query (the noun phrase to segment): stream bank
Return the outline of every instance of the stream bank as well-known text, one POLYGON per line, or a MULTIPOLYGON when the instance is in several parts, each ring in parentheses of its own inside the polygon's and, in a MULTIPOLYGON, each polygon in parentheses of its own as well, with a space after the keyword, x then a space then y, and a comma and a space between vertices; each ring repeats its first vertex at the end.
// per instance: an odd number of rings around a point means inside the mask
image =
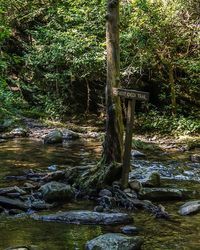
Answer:
MULTIPOLYGON (((78 140, 56 145, 46 145, 39 139, 24 138, 24 139, 17 138, 10 139, 1 143, 0 155, 1 159, 1 188, 12 186, 22 187, 27 180, 11 178, 9 180, 8 176, 25 176, 32 170, 33 172, 47 174, 79 166, 82 170, 87 166, 94 166, 100 157, 101 147, 101 141, 93 138, 87 138, 83 136, 78 140)), ((86 242, 104 233, 112 232, 121 234, 123 225, 114 225, 110 226, 100 225, 91 226, 85 225, 69 225, 52 222, 36 221, 26 215, 9 215, 1 214, 0 225, 1 235, 4 235, 0 244, 0 248, 5 249, 11 246, 24 245, 30 245, 38 249, 84 249, 86 242), (49 225, 53 225, 52 230, 50 229, 49 225), (36 243, 34 239, 38 239, 36 243)), ((133 225, 142 229, 139 234, 144 240, 143 249, 162 249, 199 249, 200 244, 198 235, 200 234, 199 224, 200 220, 199 213, 190 217, 183 217, 178 214, 179 207, 190 199, 186 197, 187 198, 182 200, 156 201, 157 204, 161 203, 172 216, 173 220, 168 221, 162 220, 155 220, 151 214, 138 210, 135 211, 119 209, 119 211, 126 212, 134 217, 133 225)), ((145 158, 132 158, 132 172, 129 178, 140 180, 149 175, 149 173, 158 172, 160 176, 160 187, 172 187, 176 189, 186 188, 191 191, 197 191, 194 195, 193 199, 199 199, 198 188, 199 190, 199 172, 200 168, 198 162, 192 162, 191 155, 199 153, 198 148, 191 151, 170 150, 149 152, 144 150, 145 158)), ((57 207, 51 208, 48 213, 57 213, 58 211, 85 210, 93 211, 95 205, 94 201, 89 200, 86 202, 77 201, 65 203, 57 207)), ((84 197, 85 200, 90 197, 84 197)))

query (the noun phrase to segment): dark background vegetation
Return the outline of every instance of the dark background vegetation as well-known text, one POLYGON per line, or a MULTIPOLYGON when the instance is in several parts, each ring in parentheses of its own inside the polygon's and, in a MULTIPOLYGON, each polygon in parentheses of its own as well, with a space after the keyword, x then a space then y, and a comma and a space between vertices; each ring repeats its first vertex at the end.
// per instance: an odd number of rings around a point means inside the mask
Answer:
MULTIPOLYGON (((106 0, 100 0, 53 0, 0 0, 0 124, 5 123, 11 119, 15 120, 23 116, 65 121, 68 116, 92 113, 99 115, 104 113, 104 91, 106 80, 106 54, 105 31, 106 0)), ((136 125, 143 131, 156 131, 178 133, 198 133, 200 129, 200 79, 200 62, 199 58, 200 26, 199 22, 200 10, 199 0, 174 0, 167 1, 161 0, 157 1, 149 0, 122 0, 120 13, 121 17, 120 37, 121 49, 121 83, 124 88, 137 89, 150 92, 150 99, 149 112, 145 114, 141 104, 137 108, 138 117, 136 125)))

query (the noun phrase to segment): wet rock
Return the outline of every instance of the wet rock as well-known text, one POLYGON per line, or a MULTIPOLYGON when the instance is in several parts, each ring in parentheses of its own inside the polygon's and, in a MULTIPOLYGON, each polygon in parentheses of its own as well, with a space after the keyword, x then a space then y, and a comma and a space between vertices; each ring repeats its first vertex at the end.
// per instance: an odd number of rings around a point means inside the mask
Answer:
POLYGON ((25 246, 17 246, 15 247, 11 247, 4 249, 7 250, 33 250, 33 248, 25 246))
POLYGON ((18 198, 22 195, 19 193, 7 193, 6 196, 10 198, 18 198))
POLYGON ((191 156, 191 161, 196 163, 200 163, 200 155, 196 154, 195 154, 191 156))
POLYGON ((132 187, 130 188, 137 192, 139 192, 141 190, 142 186, 143 185, 139 182, 141 181, 136 180, 132 180, 129 182, 129 186, 132 187))
POLYGON ((49 209, 53 207, 54 207, 54 205, 46 203, 45 201, 40 200, 36 200, 31 203, 31 208, 35 210, 40 210, 49 209))
POLYGON ((196 200, 198 201, 194 201, 188 202, 181 206, 179 210, 179 214, 184 215, 188 215, 196 213, 200 211, 200 200, 196 200))
POLYGON ((0 143, 3 143, 7 141, 4 139, 0 139, 0 143))
POLYGON ((40 187, 39 191, 41 192, 44 199, 44 200, 49 201, 67 201, 71 200, 74 196, 74 189, 69 185, 68 185, 61 183, 53 181, 51 182, 46 184, 40 187))
POLYGON ((159 187, 161 183, 160 174, 157 172, 151 172, 153 173, 149 173, 147 177, 144 179, 140 180, 140 181, 142 185, 142 186, 151 187, 159 187))
POLYGON ((6 208, 17 208, 22 210, 26 210, 30 207, 25 203, 23 202, 18 199, 13 199, 2 196, 0 196, 0 205, 6 208))
POLYGON ((17 186, 13 186, 13 187, 0 188, 0 195, 3 195, 11 193, 17 193, 21 195, 27 194, 26 193, 26 192, 18 187, 17 186))
POLYGON ((146 155, 141 152, 136 150, 132 150, 131 153, 132 156, 136 158, 142 157, 146 157, 144 156, 146 155))
POLYGON ((65 171, 58 170, 58 171, 50 173, 49 173, 45 176, 42 178, 42 180, 48 182, 52 181, 56 181, 63 180, 65 177, 65 171))
POLYGON ((9 215, 15 215, 23 213, 23 211, 18 209, 10 209, 9 211, 9 215))
POLYGON ((138 231, 142 231, 140 229, 134 226, 125 226, 121 228, 122 232, 126 234, 136 234, 140 232, 138 231))
POLYGON ((183 190, 176 189, 170 188, 144 188, 139 192, 139 196, 141 199, 154 200, 180 200, 184 198, 184 195, 183 190))
POLYGON ((112 197, 112 192, 110 190, 106 189, 102 189, 99 193, 100 198, 101 197, 105 196, 112 197))
POLYGON ((121 224, 125 224, 133 222, 133 218, 129 215, 124 213, 103 213, 88 211, 70 211, 68 212, 62 212, 54 214, 46 215, 40 215, 42 216, 37 215, 33 215, 32 218, 37 220, 48 221, 62 222, 68 224, 89 224, 110 225, 121 224))
POLYGON ((16 128, 11 131, 10 134, 11 135, 15 137, 27 137, 28 135, 28 131, 26 129, 22 128, 18 127, 20 128, 16 128))
POLYGON ((58 165, 50 165, 52 166, 48 166, 48 170, 53 171, 57 171, 58 165))
POLYGON ((63 135, 61 131, 57 130, 53 130, 55 131, 52 131, 44 137, 44 144, 51 144, 62 143, 63 139, 63 135))
POLYGON ((35 189, 36 187, 37 186, 32 184, 32 183, 27 182, 24 184, 24 188, 27 189, 35 189))
POLYGON ((100 205, 98 207, 97 205, 94 209, 95 212, 103 212, 104 211, 104 207, 100 205))
POLYGON ((70 130, 64 130, 62 131, 63 135, 63 139, 66 140, 76 140, 80 138, 79 134, 74 132, 70 130))
POLYGON ((91 241, 87 242, 86 247, 87 250, 128 250, 141 249, 143 242, 142 238, 137 236, 133 237, 126 236, 121 234, 113 233, 106 233, 108 234, 101 235, 96 238, 92 239, 91 241))

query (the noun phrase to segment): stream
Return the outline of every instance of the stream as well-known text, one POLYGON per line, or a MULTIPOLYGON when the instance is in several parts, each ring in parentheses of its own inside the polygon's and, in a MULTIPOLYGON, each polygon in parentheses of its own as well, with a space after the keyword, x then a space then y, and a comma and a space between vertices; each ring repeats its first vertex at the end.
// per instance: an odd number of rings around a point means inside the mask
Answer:
MULTIPOLYGON (((47 170, 49 166, 59 166, 59 170, 68 166, 79 166, 94 165, 100 157, 101 151, 101 144, 93 141, 79 140, 61 145, 44 145, 40 140, 22 139, 14 139, 0 144, 0 187, 20 185, 25 181, 7 179, 6 176, 19 175, 30 169, 42 171, 47 170)), ((120 226, 107 227, 99 226, 69 225, 58 223, 35 221, 31 219, 27 216, 22 217, 0 216, 0 250, 15 246, 28 245, 38 250, 63 250, 67 249, 72 250, 84 249, 86 242, 91 239, 106 232, 120 232, 120 226)), ((171 215, 173 219, 169 221, 160 219, 154 219, 153 216, 143 211, 139 211, 132 213, 134 218, 134 225, 142 229, 139 235, 144 236, 144 244, 142 249, 147 250, 153 250, 160 249, 169 250, 180 249, 184 250, 195 249, 200 249, 200 213, 192 216, 181 216, 177 213, 179 208, 185 201, 179 201, 161 202, 162 204, 171 215)), ((190 162, 189 157, 193 152, 186 153, 181 152, 168 154, 147 154, 146 159, 139 159, 132 161, 132 167, 134 171, 129 175, 132 177, 137 177, 149 171, 156 171, 160 173, 161 177, 162 185, 169 185, 175 187, 182 187, 197 191, 197 197, 194 199, 200 199, 198 193, 200 185, 200 164, 190 162)), ((84 209, 93 210, 94 206, 93 202, 79 201, 73 203, 69 203, 58 209, 63 211, 84 209)))

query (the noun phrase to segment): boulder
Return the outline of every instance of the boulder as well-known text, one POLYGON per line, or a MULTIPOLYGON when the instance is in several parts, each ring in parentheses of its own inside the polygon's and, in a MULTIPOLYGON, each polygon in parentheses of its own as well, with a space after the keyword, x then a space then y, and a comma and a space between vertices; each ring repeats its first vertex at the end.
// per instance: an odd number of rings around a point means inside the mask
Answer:
POLYGON ((188 215, 196 213, 200 211, 200 200, 196 200, 198 201, 194 201, 188 202, 181 206, 179 210, 179 214, 184 215, 188 215))
POLYGON ((153 173, 149 173, 146 178, 140 180, 141 184, 143 185, 141 186, 152 187, 159 187, 161 183, 161 181, 160 174, 157 172, 151 172, 153 173))
POLYGON ((61 131, 57 130, 53 130, 55 131, 52 131, 44 137, 44 144, 51 144, 62 143, 63 139, 63 135, 61 131))
POLYGON ((101 235, 96 238, 92 239, 91 241, 87 242, 86 246, 86 250, 130 250, 136 250, 141 249, 142 243, 143 245, 143 240, 142 238, 137 236, 133 237, 126 236, 121 234, 113 233, 106 233, 108 234, 101 235))
POLYGON ((112 192, 110 190, 106 189, 102 189, 99 193, 100 198, 101 197, 105 196, 112 197, 112 192))
POLYGON ((69 185, 68 185, 54 181, 53 181, 41 186, 39 190, 42 194, 43 199, 47 201, 67 201, 71 200, 74 196, 74 189, 69 185))
POLYGON ((37 220, 48 221, 62 222, 68 224, 89 224, 96 225, 94 224, 104 225, 108 225, 125 224, 133 222, 133 218, 129 215, 124 213, 103 213, 88 211, 70 211, 68 212, 61 212, 53 214, 47 215, 40 215, 42 216, 37 215, 33 215, 32 218, 37 220))
POLYGON ((137 234, 142 230, 134 226, 130 226, 128 225, 121 228, 121 229, 124 234, 137 234))
POLYGON ((17 246, 15 247, 11 247, 4 249, 7 250, 33 250, 33 248, 25 246, 17 246))
POLYGON ((63 135, 63 139, 66 140, 76 140, 80 138, 79 134, 70 130, 64 130, 62 131, 63 135))
POLYGON ((136 158, 145 157, 145 154, 141 152, 136 150, 132 150, 131 153, 132 156, 136 158))
POLYGON ((18 199, 13 199, 2 196, 0 196, 0 204, 2 207, 9 208, 15 208, 23 210, 26 210, 30 207, 25 203, 23 202, 18 199))
POLYGON ((15 137, 24 137, 28 136, 28 131, 26 129, 19 127, 20 128, 16 128, 11 131, 10 134, 11 135, 15 137))
POLYGON ((184 198, 184 194, 185 190, 181 190, 172 188, 144 188, 139 192, 139 196, 141 199, 154 200, 158 200, 156 201, 163 200, 180 200, 184 198))
POLYGON ((139 192, 141 190, 142 186, 141 182, 137 180, 130 180, 129 184, 130 188, 137 192, 139 192))

